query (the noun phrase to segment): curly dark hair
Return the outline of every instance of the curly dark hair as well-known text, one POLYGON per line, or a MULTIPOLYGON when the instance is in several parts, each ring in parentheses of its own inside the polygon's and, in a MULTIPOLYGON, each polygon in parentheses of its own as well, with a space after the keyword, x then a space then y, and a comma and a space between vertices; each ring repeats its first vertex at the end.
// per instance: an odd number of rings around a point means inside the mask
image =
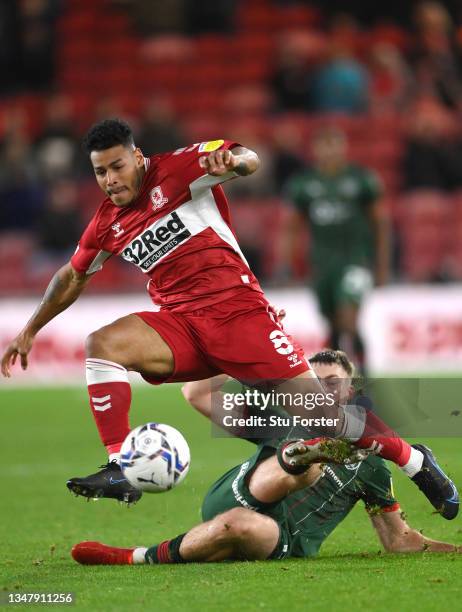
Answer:
POLYGON ((330 364, 337 364, 341 366, 350 377, 354 377, 355 369, 353 363, 349 359, 346 353, 340 350, 336 350, 327 348, 316 353, 309 358, 309 363, 330 364))
POLYGON ((125 147, 134 146, 134 141, 132 131, 129 125, 121 119, 115 118, 111 118, 100 121, 91 127, 83 139, 83 148, 89 156, 92 151, 101 151, 121 144, 125 147))

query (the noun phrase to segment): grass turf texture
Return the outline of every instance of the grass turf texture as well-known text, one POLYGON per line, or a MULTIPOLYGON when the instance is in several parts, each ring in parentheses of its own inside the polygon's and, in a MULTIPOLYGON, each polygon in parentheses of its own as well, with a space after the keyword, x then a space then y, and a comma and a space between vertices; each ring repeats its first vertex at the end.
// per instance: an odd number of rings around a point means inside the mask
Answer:
MULTIPOLYGON (((239 440, 211 438, 209 424, 184 403, 178 386, 155 388, 135 387, 132 414, 132 425, 153 421, 165 422, 179 428, 190 443, 192 454, 191 470, 185 481, 175 490, 159 495, 145 495, 138 505, 128 509, 109 499, 86 503, 84 499, 71 496, 65 487, 67 477, 92 473, 105 459, 87 403, 86 391, 82 389, 24 389, 0 391, 3 460, 0 523, 1 558, 0 562, 3 591, 75 593, 77 609, 113 611, 129 609, 184 610, 320 610, 324 611, 343 607, 408 610, 417 606, 420 611, 459 607, 461 598, 462 555, 422 553, 414 555, 391 555, 378 552, 380 547, 360 503, 325 544, 317 559, 171 566, 85 567, 77 565, 68 553, 75 542, 94 539, 118 546, 150 545, 185 531, 200 520, 199 510, 203 495, 214 479, 252 453, 253 445, 239 440)), ((395 490, 410 523, 430 537, 462 544, 462 518, 449 522, 433 514, 428 502, 401 473, 395 474, 395 490)), ((461 439, 437 439, 428 442, 462 489, 461 439)))

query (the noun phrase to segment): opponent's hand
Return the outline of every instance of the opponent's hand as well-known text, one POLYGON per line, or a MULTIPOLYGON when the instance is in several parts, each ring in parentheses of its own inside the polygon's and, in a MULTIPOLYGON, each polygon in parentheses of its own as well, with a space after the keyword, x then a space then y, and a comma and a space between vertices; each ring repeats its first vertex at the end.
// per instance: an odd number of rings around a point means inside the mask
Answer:
POLYGON ((272 306, 272 307, 276 314, 276 316, 279 322, 280 322, 285 318, 286 314, 286 313, 285 309, 272 306))
POLYGON ((272 317, 275 322, 281 323, 286 316, 286 312, 284 308, 279 308, 271 304, 270 304, 268 308, 269 313, 272 317))
POLYGON ((216 176, 221 176, 235 169, 239 166, 240 162, 239 156, 234 155, 229 149, 220 149, 210 153, 209 155, 201 157, 199 161, 200 166, 206 170, 209 175, 216 176))
POLYGON ((10 344, 6 349, 1 360, 1 371, 4 377, 11 377, 11 366, 15 364, 19 354, 22 369, 26 370, 28 366, 28 354, 33 346, 34 336, 22 331, 10 344))

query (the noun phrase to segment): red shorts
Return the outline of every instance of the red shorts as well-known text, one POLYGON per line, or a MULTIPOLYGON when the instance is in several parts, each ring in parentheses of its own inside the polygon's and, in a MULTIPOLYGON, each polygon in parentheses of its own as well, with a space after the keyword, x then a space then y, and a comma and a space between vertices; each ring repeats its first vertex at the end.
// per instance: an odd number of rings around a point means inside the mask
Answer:
POLYGON ((174 372, 166 379, 144 377, 150 384, 159 384, 165 382, 183 382, 208 378, 223 373, 243 382, 254 383, 290 379, 310 369, 301 347, 287 337, 272 308, 263 296, 254 293, 237 296, 220 303, 188 313, 179 313, 163 310, 156 312, 142 312, 136 313, 143 321, 156 330, 169 346, 174 356, 174 372))

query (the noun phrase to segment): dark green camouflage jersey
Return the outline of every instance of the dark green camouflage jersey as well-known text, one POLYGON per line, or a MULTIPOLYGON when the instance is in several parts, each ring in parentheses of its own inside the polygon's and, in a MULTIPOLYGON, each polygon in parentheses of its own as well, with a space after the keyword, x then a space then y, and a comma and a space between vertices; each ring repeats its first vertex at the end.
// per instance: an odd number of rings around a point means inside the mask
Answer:
POLYGON ((280 530, 280 541, 271 558, 298 557, 307 557, 316 555, 323 542, 335 528, 348 514, 358 501, 362 501, 370 511, 388 511, 398 509, 397 501, 394 497, 390 472, 384 460, 375 456, 368 457, 365 461, 348 466, 330 464, 326 466, 324 475, 315 486, 292 493, 279 502, 270 504, 263 503, 253 497, 248 488, 249 476, 257 464, 276 453, 274 447, 261 444, 254 455, 241 464, 228 471, 212 485, 203 502, 202 511, 203 520, 210 520, 219 514, 240 506, 272 517, 278 523, 280 530))
POLYGON ((292 539, 292 556, 311 556, 317 554, 322 543, 347 515, 358 501, 362 501, 369 511, 391 510, 397 508, 397 502, 394 496, 390 471, 380 457, 371 456, 365 461, 348 466, 326 465, 324 476, 314 487, 292 493, 285 501, 288 525, 292 539))
POLYGON ((310 230, 311 244, 311 260, 314 273, 320 268, 324 269, 349 264, 366 266, 371 263, 373 256, 373 239, 368 218, 368 207, 381 196, 382 190, 380 182, 375 173, 355 165, 348 165, 337 174, 331 176, 321 173, 315 168, 309 168, 293 177, 287 187, 287 198, 306 219, 310 230))

